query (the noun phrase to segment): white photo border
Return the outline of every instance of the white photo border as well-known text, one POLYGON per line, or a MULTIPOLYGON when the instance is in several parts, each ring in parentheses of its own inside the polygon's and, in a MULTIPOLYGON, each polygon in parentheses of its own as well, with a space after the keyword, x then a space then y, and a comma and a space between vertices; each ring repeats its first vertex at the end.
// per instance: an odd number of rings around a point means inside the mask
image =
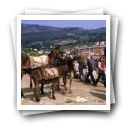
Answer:
POLYGON ((18 15, 17 18, 17 110, 110 110, 110 15, 18 15), (21 105, 21 21, 23 20, 106 20, 106 57, 107 55, 106 64, 106 105, 21 105))

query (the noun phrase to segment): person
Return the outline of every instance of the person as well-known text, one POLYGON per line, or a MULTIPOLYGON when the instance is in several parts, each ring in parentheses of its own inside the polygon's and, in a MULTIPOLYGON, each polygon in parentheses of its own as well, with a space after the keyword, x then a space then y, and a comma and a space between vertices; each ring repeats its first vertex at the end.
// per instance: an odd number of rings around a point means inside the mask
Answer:
POLYGON ((77 58, 78 57, 74 57, 73 65, 74 69, 74 76, 75 78, 79 78, 80 77, 79 68, 79 64, 77 58))
POLYGON ((106 58, 106 46, 104 49, 104 55, 106 58))
POLYGON ((92 55, 91 56, 88 60, 87 58, 88 68, 88 72, 85 82, 88 83, 88 80, 89 76, 90 76, 93 82, 93 86, 96 86, 96 84, 93 74, 93 70, 97 71, 96 70, 96 65, 92 55))
POLYGON ((102 76, 102 78, 104 83, 104 87, 106 87, 106 77, 105 72, 106 68, 105 67, 104 59, 105 58, 101 57, 99 62, 98 63, 98 78, 96 80, 96 86, 99 81, 102 76))
POLYGON ((96 56, 93 56, 95 67, 92 73, 93 73, 94 79, 96 80, 98 76, 97 71, 97 65, 98 67, 97 63, 98 65, 97 58, 96 56))
POLYGON ((82 56, 79 56, 78 60, 79 66, 79 68, 80 78, 82 74, 83 77, 83 61, 81 57, 82 56))

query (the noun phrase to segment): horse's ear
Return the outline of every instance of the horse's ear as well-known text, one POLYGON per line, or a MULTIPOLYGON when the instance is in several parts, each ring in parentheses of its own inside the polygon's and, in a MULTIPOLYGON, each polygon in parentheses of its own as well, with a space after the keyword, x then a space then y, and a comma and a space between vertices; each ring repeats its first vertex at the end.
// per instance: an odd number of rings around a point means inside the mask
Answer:
POLYGON ((52 51, 47 55, 49 56, 54 52, 52 51))

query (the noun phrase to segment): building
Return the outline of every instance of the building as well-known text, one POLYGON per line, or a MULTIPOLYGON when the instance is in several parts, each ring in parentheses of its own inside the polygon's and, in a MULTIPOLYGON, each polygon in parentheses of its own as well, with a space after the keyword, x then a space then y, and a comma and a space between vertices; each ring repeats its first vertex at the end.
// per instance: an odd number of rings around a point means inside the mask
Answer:
POLYGON ((32 50, 35 52, 39 51, 35 48, 35 49, 32 50))

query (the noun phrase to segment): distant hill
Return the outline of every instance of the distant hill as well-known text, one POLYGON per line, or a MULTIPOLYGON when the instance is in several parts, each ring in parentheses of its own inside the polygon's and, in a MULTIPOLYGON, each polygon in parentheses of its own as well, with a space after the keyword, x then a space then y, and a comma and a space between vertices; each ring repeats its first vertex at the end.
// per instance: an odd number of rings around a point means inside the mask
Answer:
POLYGON ((78 27, 71 27, 61 28, 57 27, 45 26, 29 24, 22 24, 21 29, 21 43, 25 46, 31 47, 37 45, 35 46, 40 46, 40 45, 44 47, 49 48, 50 46, 54 46, 58 44, 62 45, 67 44, 71 44, 82 42, 88 42, 101 41, 105 41, 106 39, 106 28, 92 29, 85 29, 78 27))
POLYGON ((55 31, 56 31, 62 28, 48 26, 44 26, 33 24, 35 25, 31 24, 22 24, 21 27, 21 33, 25 33, 38 32, 43 32, 52 31, 50 30, 55 31))

